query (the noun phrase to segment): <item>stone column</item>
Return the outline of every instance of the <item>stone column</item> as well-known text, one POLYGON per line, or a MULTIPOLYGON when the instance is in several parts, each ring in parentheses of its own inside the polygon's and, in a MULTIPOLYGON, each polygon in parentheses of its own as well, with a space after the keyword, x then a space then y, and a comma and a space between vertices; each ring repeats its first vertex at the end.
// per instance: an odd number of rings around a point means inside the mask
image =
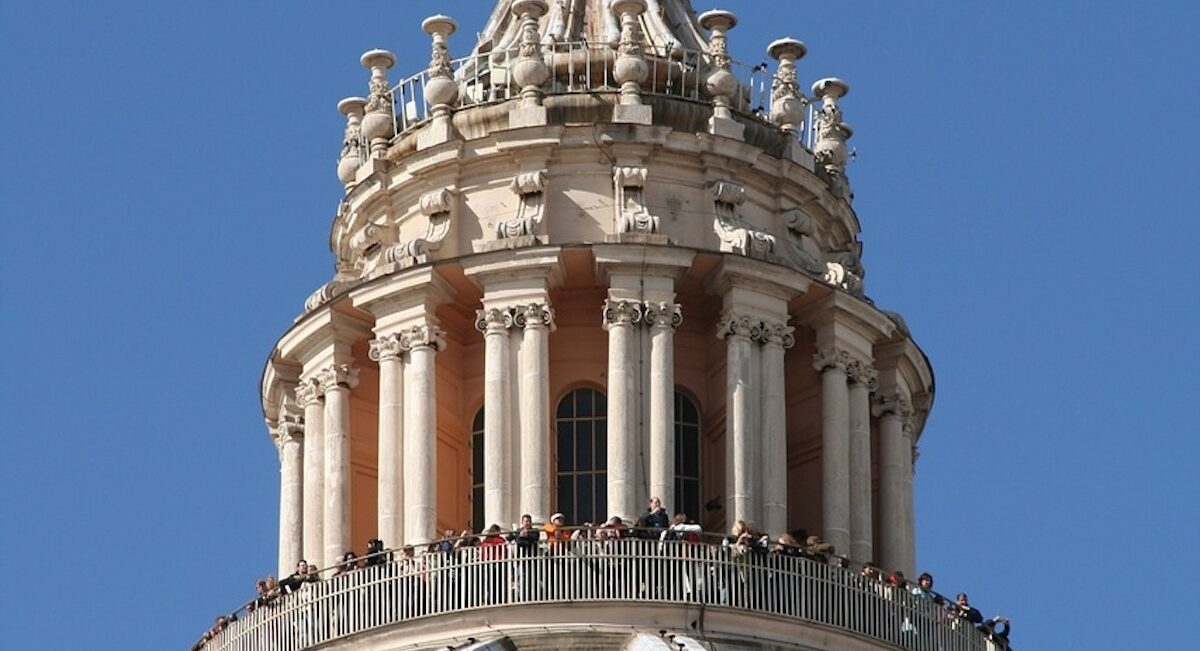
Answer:
POLYGON ((520 510, 531 515, 536 523, 549 521, 550 486, 549 471, 550 410, 549 405, 549 358, 548 335, 553 325, 553 310, 545 304, 535 303, 517 309, 514 318, 514 325, 523 328, 523 339, 520 354, 521 472, 521 489, 520 510))
POLYGON ((763 517, 761 528, 774 537, 788 531, 787 502, 788 496, 787 473, 788 459, 785 384, 785 350, 795 344, 794 329, 783 323, 769 323, 763 327, 762 374, 762 481, 763 517))
POLYGON ((609 334, 608 381, 607 503, 609 514, 632 519, 638 514, 635 457, 638 442, 636 428, 636 404, 635 385, 637 374, 636 350, 638 342, 635 326, 640 323, 643 316, 642 306, 638 301, 610 300, 605 301, 603 313, 604 325, 609 334))
POLYGON ((911 447, 912 407, 908 398, 899 392, 878 397, 875 406, 875 413, 879 416, 880 458, 879 514, 880 544, 878 559, 881 567, 899 569, 909 574, 914 570, 910 552, 913 543, 908 539, 906 493, 911 488, 911 447))
POLYGON ((436 537, 436 482, 437 478, 436 451, 437 447, 435 354, 445 347, 443 331, 434 324, 412 326, 402 334, 409 351, 409 362, 405 369, 405 415, 407 419, 404 440, 404 463, 405 533, 410 543, 423 544, 436 537))
POLYGON ((406 542, 404 536, 403 445, 404 417, 403 356, 406 351, 402 337, 396 333, 379 336, 370 342, 369 357, 379 364, 379 393, 377 485, 377 536, 389 547, 401 545, 406 542))
POLYGON ((476 328, 485 335, 484 397, 484 523, 475 523, 476 530, 481 531, 492 523, 506 523, 513 520, 507 506, 511 500, 511 489, 505 469, 505 451, 508 447, 509 417, 507 390, 510 379, 509 358, 509 330, 513 323, 511 311, 507 309, 491 308, 477 311, 476 328))
POLYGON ((304 484, 303 479, 303 454, 302 445, 304 437, 303 428, 294 418, 282 416, 274 431, 274 438, 280 460, 279 576, 285 576, 293 571, 297 563, 303 556, 303 526, 302 521, 304 484))
POLYGON ((851 538, 849 556, 860 563, 874 560, 873 547, 873 529, 871 439, 870 420, 871 416, 870 393, 876 386, 876 371, 867 361, 855 360, 848 367, 849 387, 849 456, 850 478, 850 528, 851 538))
MULTIPOLYGON (((302 380, 295 390, 298 405, 304 409, 305 432, 303 443, 303 534, 302 557, 312 563, 320 565, 324 558, 324 407, 323 398, 319 391, 319 383, 311 378, 302 380)), ((294 566, 288 569, 289 574, 295 570, 294 566)))
POLYGON ((847 554, 850 550, 849 401, 847 383, 847 369, 851 359, 845 351, 827 347, 818 350, 814 356, 814 366, 822 375, 822 509, 825 541, 833 545, 838 554, 847 554))
POLYGON ((757 407, 755 386, 757 375, 752 363, 751 339, 760 335, 762 323, 747 315, 727 314, 722 317, 718 330, 718 337, 726 340, 727 350, 726 431, 726 521, 730 524, 740 520, 758 525, 757 498, 753 490, 756 471, 754 448, 755 433, 750 430, 754 419, 753 412, 757 407))
POLYGON ((326 567, 335 561, 337 556, 351 550, 351 508, 350 423, 349 400, 351 391, 358 383, 358 370, 347 364, 334 364, 319 371, 320 389, 325 397, 324 429, 325 439, 325 460, 324 555, 321 566, 326 567))
POLYGON ((666 509, 679 511, 675 493, 675 438, 673 337, 675 329, 682 322, 681 305, 673 303, 662 302, 647 304, 645 319, 650 329, 650 365, 649 376, 650 410, 650 470, 649 487, 651 496, 659 498, 666 509))

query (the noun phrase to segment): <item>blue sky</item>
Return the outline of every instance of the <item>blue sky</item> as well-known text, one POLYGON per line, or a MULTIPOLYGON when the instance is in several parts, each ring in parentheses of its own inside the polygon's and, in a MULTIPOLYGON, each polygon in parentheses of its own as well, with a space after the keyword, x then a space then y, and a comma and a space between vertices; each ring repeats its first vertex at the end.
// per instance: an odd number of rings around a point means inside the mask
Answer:
MULTIPOLYGON (((786 34, 807 41, 810 53, 798 66, 804 81, 835 74, 852 84, 842 108, 855 131, 852 175, 863 232, 868 291, 882 307, 901 311, 934 364, 938 386, 935 408, 923 437, 917 475, 918 559, 946 591, 966 590, 985 612, 1013 618, 1015 647, 1029 649, 1185 648, 1195 641, 1187 626, 1197 609, 1197 480, 1200 337, 1196 336, 1200 198, 1196 183, 1199 93, 1192 3, 1051 2, 783 3, 728 1, 742 19, 730 38, 737 57, 759 62, 769 41, 786 34)), ((357 55, 375 46, 399 53, 395 80, 426 65, 427 43, 419 19, 441 10, 464 27, 451 41, 454 54, 466 54, 492 5, 484 0, 422 3, 68 2, 0 3, 1 150, 0 167, 0 404, 4 455, 0 455, 0 609, 8 621, 1 646, 14 649, 184 649, 216 615, 246 598, 255 578, 275 570, 278 461, 262 424, 256 386, 265 356, 312 290, 330 276, 327 228, 341 192, 333 170, 343 127, 335 102, 367 88, 357 55)))

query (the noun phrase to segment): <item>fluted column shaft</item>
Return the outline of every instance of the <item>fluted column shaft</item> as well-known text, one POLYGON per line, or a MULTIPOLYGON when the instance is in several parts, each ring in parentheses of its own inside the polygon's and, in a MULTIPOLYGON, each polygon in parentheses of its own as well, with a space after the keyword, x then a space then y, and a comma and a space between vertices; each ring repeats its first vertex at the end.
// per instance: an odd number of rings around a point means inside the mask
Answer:
POLYGON ((323 568, 333 563, 339 555, 351 549, 351 531, 350 412, 349 407, 350 391, 357 382, 357 370, 344 363, 324 369, 321 373, 321 387, 325 397, 324 430, 325 437, 324 556, 321 563, 323 568))
POLYGON ((763 512, 762 529, 774 537, 788 531, 788 491, 787 470, 788 462, 785 381, 785 352, 794 344, 793 329, 781 323, 764 324, 762 358, 762 444, 763 512))
POLYGON ((482 530, 491 524, 508 523, 513 520, 513 514, 507 512, 511 500, 511 487, 508 482, 505 467, 505 451, 508 447, 509 418, 508 399, 510 346, 509 342, 512 317, 509 310, 492 308, 478 311, 476 326, 485 336, 484 399, 484 523, 475 523, 476 530, 482 530))
POLYGON ((682 320, 680 305, 666 302, 648 306, 646 318, 650 326, 650 415, 650 471, 649 486, 651 496, 660 498, 662 504, 668 509, 679 510, 675 493, 676 458, 674 428, 675 421, 674 402, 674 330, 682 320))
POLYGON ((849 552, 850 545, 849 406, 846 369, 849 359, 845 352, 825 348, 817 353, 814 366, 822 373, 822 509, 825 541, 833 545, 838 553, 845 554, 849 552))
POLYGON ((723 320, 718 334, 726 339, 727 353, 726 425, 726 513, 728 522, 743 521, 758 525, 757 497, 754 493, 756 457, 754 453, 755 435, 751 430, 754 419, 754 411, 757 407, 754 386, 757 380, 752 358, 751 337, 758 336, 762 324, 749 317, 728 314, 723 320))
POLYGON ((379 363, 378 453, 377 474, 377 535, 388 547, 404 544, 404 493, 402 468, 403 464, 404 408, 403 356, 405 349, 400 335, 394 333, 381 336, 370 342, 370 357, 379 363))
POLYGON ((607 500, 609 513, 625 519, 633 519, 638 512, 636 485, 636 449, 638 442, 636 429, 635 386, 637 370, 636 350, 638 342, 634 327, 642 319, 642 307, 638 302, 609 300, 604 306, 604 320, 609 339, 608 368, 608 389, 607 500))
POLYGON ((432 325, 414 327, 405 335, 409 350, 409 361, 405 369, 405 415, 407 419, 404 440, 404 465, 405 533, 409 542, 416 544, 426 543, 436 537, 437 522, 436 517, 436 451, 437 447, 435 355, 444 346, 441 329, 432 325))
POLYGON ((848 402, 849 413, 850 521, 851 539, 849 553, 850 557, 860 562, 874 560, 873 548, 872 467, 871 461, 870 393, 875 384, 875 372, 866 362, 856 361, 851 364, 848 402))
POLYGON ((530 514, 535 522, 549 522, 549 436, 549 356, 548 337, 553 313, 546 305, 532 304, 518 309, 515 324, 523 328, 523 339, 520 353, 521 473, 521 510, 523 514, 530 514))
MULTIPOLYGON (((313 379, 299 385, 296 390, 297 402, 304 408, 305 432, 303 444, 303 532, 302 557, 312 563, 320 565, 324 558, 324 445, 324 402, 313 379)), ((295 570, 294 566, 288 569, 289 574, 295 570)))
POLYGON ((298 561, 302 559, 303 531, 303 454, 302 443, 304 438, 301 426, 294 422, 284 422, 279 424, 276 436, 276 443, 280 459, 280 485, 279 576, 284 576, 293 571, 298 561))

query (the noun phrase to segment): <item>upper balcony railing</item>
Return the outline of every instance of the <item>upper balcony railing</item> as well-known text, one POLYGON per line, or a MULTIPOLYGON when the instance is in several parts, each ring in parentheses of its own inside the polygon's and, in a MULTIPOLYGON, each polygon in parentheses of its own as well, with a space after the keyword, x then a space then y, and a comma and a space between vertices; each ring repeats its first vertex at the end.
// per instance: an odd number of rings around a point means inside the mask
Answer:
POLYGON ((588 540, 543 544, 525 555, 513 543, 421 555, 358 569, 317 582, 303 583, 297 590, 243 615, 215 635, 204 648, 213 651, 297 651, 376 629, 449 614, 518 605, 529 606, 595 602, 704 606, 755 615, 769 615, 834 629, 912 651, 996 651, 1003 648, 965 621, 950 615, 933 601, 834 565, 780 553, 760 554, 704 543, 636 539, 588 540))
MULTIPOLYGON (((619 56, 613 46, 583 42, 565 42, 543 47, 542 56, 550 71, 550 79, 542 89, 546 95, 579 94, 620 91, 620 84, 614 79, 613 66, 619 56)), ((666 48, 645 45, 643 56, 651 71, 641 86, 641 94, 665 96, 698 102, 709 102, 711 98, 704 84, 712 69, 708 53, 676 47, 666 48)), ((450 108, 458 109, 496 103, 520 97, 521 89, 513 79, 510 67, 518 56, 517 49, 483 53, 450 61, 459 87, 458 99, 450 108)), ((730 70, 739 81, 730 108, 735 112, 768 125, 772 96, 772 76, 765 63, 753 66, 732 60, 730 70)), ((402 135, 421 126, 431 117, 431 106, 425 99, 424 89, 431 76, 430 70, 425 70, 401 81, 391 89, 396 134, 402 135)), ((814 145, 813 112, 810 104, 803 127, 795 135, 808 149, 814 145)))

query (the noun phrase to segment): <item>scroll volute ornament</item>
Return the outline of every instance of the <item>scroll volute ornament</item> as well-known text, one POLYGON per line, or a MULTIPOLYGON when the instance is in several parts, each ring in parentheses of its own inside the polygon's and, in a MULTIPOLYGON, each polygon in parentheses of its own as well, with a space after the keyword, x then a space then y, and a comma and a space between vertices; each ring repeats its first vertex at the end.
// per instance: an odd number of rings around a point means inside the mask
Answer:
POLYGON ((738 214, 738 209, 746 200, 745 189, 740 185, 727 180, 718 180, 710 183, 709 188, 713 196, 715 209, 714 230, 721 242, 720 246, 721 250, 759 259, 769 259, 775 251, 776 239, 773 235, 753 228, 742 221, 738 214))
POLYGON ((538 227, 543 219, 544 197, 547 185, 547 174, 545 170, 518 174, 510 184, 510 188, 519 198, 517 213, 513 219, 498 223, 496 227, 497 239, 504 239, 536 235, 538 227))
POLYGON ((390 246, 384 256, 386 262, 407 264, 412 263, 423 264, 429 261, 429 254, 439 251, 453 225, 453 211, 458 191, 456 187, 449 186, 423 194, 418 201, 419 210, 428 220, 425 236, 390 246))
POLYGON ((637 233, 654 234, 659 232, 659 218, 650 213, 646 204, 644 190, 648 177, 648 171, 645 167, 619 166, 614 169, 614 181, 617 233, 637 233))

